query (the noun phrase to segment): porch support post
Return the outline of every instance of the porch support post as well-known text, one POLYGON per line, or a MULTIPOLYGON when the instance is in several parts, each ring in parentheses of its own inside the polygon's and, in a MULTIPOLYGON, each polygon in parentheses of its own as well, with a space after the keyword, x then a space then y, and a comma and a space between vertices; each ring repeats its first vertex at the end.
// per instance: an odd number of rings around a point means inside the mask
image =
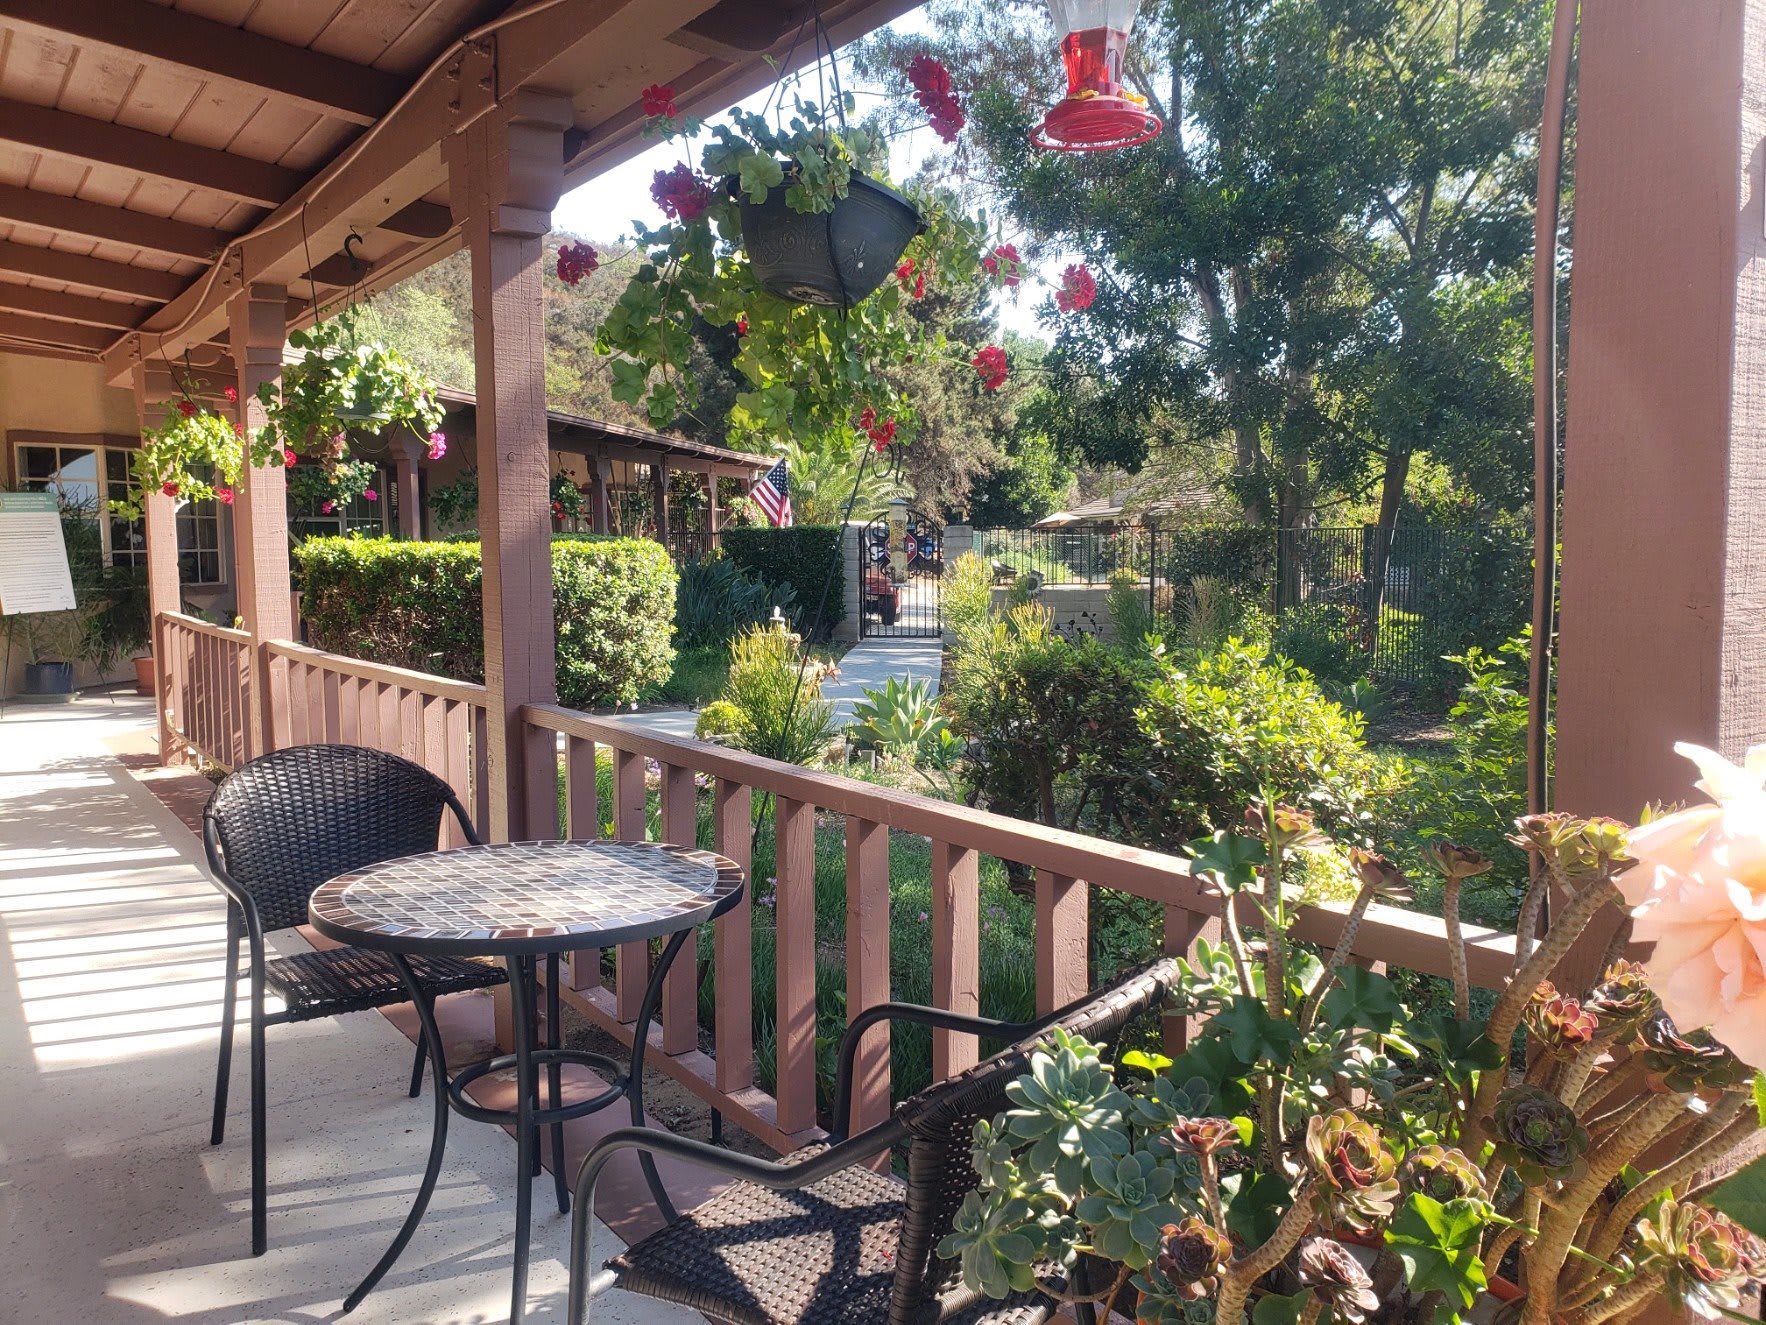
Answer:
POLYGON ((479 517, 483 562, 485 683, 488 693, 487 777, 491 788, 488 833, 492 841, 556 833, 556 759, 551 733, 525 731, 518 712, 523 704, 556 699, 549 484, 551 468, 545 395, 542 242, 562 187, 563 133, 572 123, 568 98, 524 89, 445 144, 452 202, 471 254, 471 290, 478 405, 479 517))
MULTIPOLYGON (((156 490, 144 493, 144 515, 150 625, 155 674, 154 684, 158 749, 162 766, 173 763, 173 734, 169 711, 172 664, 160 625, 160 614, 180 612, 182 603, 177 545, 175 500, 156 490)), ((143 366, 135 366, 133 377, 138 419, 143 430, 160 426, 164 421, 164 405, 149 405, 146 396, 146 375, 143 366)))
POLYGON ((714 551, 719 547, 721 533, 722 513, 718 504, 718 479, 714 465, 708 464, 705 473, 707 489, 707 513, 708 551, 714 551))
POLYGON ((597 534, 608 534, 611 528, 610 508, 611 500, 611 462, 603 455, 590 456, 591 472, 591 503, 592 531, 597 534))
POLYGON ((422 539, 423 508, 420 487, 419 456, 424 452, 424 446, 414 438, 401 438, 396 442, 393 453, 398 509, 398 535, 402 540, 414 541, 422 539))
MULTIPOLYGON (((1671 750, 1675 741, 1697 741, 1733 757, 1766 738, 1766 448, 1766 0, 1611 0, 1582 9, 1574 239, 1566 431, 1555 807, 1580 814, 1609 814, 1633 823, 1647 801, 1696 800, 1693 767, 1671 750)), ((1578 989, 1611 935, 1589 934, 1590 956, 1557 983, 1578 989)))
POLYGON ((657 541, 668 547, 670 539, 669 472, 666 460, 659 457, 651 466, 651 484, 654 515, 657 531, 657 541))
MULTIPOLYGON (((249 706, 246 754, 254 756, 268 752, 279 744, 278 715, 287 723, 286 679, 264 646, 270 641, 291 639, 293 630, 285 468, 278 466, 252 466, 247 442, 247 450, 232 510, 237 611, 251 637, 253 702, 249 706)), ((237 367, 238 421, 249 434, 264 424, 264 408, 256 397, 260 385, 279 381, 286 330, 287 291, 284 286, 252 284, 235 296, 229 304, 231 353, 237 367)))

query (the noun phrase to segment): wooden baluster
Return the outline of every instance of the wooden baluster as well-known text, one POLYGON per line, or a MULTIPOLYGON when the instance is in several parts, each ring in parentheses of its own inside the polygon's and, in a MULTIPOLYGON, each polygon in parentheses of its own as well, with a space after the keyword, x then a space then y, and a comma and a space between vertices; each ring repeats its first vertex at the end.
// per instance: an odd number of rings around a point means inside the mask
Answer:
MULTIPOLYGON (((571 735, 567 738, 565 770, 566 819, 565 832, 572 839, 587 840, 599 838, 600 816, 597 781, 597 756, 594 741, 571 735)), ((569 978, 570 987, 578 990, 601 987, 602 949, 586 949, 573 953, 569 978)))
POLYGON ((414 758, 411 727, 406 721, 407 708, 404 701, 407 692, 399 685, 383 686, 379 695, 381 748, 390 753, 399 754, 407 758, 414 758))
POLYGON ((338 674, 326 669, 321 675, 323 724, 323 741, 327 743, 340 743, 343 739, 343 713, 345 709, 343 690, 343 678, 338 674))
MULTIPOLYGON (((889 830, 884 824, 849 816, 845 822, 847 893, 846 940, 847 972, 846 1014, 848 1022, 867 1009, 890 1000, 890 958, 889 830)), ((853 1134, 885 1119, 890 1109, 890 1029, 885 1024, 868 1031, 855 1059, 850 1128, 853 1134)))
POLYGON ((308 743, 308 737, 306 676, 307 670, 303 664, 293 659, 287 661, 287 679, 286 692, 289 697, 289 710, 286 731, 288 745, 300 745, 308 743))
POLYGON ((1084 881, 1038 869, 1035 881, 1036 911, 1036 991, 1038 1015, 1046 1015, 1086 994, 1088 987, 1088 894, 1084 881))
POLYGON ((523 728, 532 792, 526 801, 521 821, 530 840, 552 840, 562 836, 558 742, 556 734, 548 730, 528 726, 523 728))
MULTIPOLYGON (((474 785, 472 775, 470 740, 471 706, 462 702, 444 701, 442 706, 441 761, 446 771, 443 775, 473 819, 475 829, 482 840, 486 830, 486 821, 474 806, 474 785)), ((463 844, 463 837, 450 844, 463 844)))
MULTIPOLYGON (((696 933, 689 937, 665 979, 662 999, 663 1051, 671 1056, 698 1048, 698 946, 696 933)), ((697 848, 697 796, 692 768, 665 764, 662 769, 662 841, 690 848, 697 848)))
POLYGON ((714 849, 740 867, 748 881, 740 904, 715 923, 715 1005, 716 1087, 727 1094, 746 1089, 754 1083, 752 1005, 752 908, 755 883, 752 874, 752 793, 749 787, 719 778, 715 790, 714 817, 714 849))
MULTIPOLYGON (((1205 934, 1213 941, 1219 941, 1221 924, 1220 919, 1173 905, 1164 906, 1163 953, 1167 956, 1188 957, 1197 939, 1205 934)), ((1165 1054, 1175 1057, 1187 1048, 1191 1034, 1202 1025, 1199 1018, 1192 1027, 1191 1020, 1178 1013, 1165 1012, 1162 1018, 1162 1034, 1165 1054)))
MULTIPOLYGON (((614 755, 614 820, 616 841, 636 842, 646 841, 646 806, 645 763, 643 757, 617 749, 614 755)), ((649 951, 647 942, 621 944, 616 955, 615 991, 616 1014, 620 1022, 630 1024, 637 1020, 648 976, 649 951)))
POLYGON ((306 740, 310 743, 321 743, 328 739, 325 733, 325 677, 321 669, 307 664, 305 668, 305 683, 304 706, 306 717, 306 740))
POLYGON ((469 726, 468 762, 472 792, 471 800, 467 802, 472 808, 474 820, 481 836, 489 841, 491 818, 491 780, 488 755, 489 741, 486 710, 478 705, 470 705, 466 707, 469 726))
POLYGON ((338 679, 339 721, 337 741, 346 744, 360 744, 360 684, 355 677, 340 675, 338 679))
POLYGON ((815 871, 814 806, 780 796, 776 802, 775 960, 777 981, 776 1086, 778 1127, 787 1134, 807 1129, 816 1122, 816 1106, 815 871))
MULTIPOLYGON (((932 843, 932 898, 933 1004, 951 1012, 971 1016, 979 1014, 979 873, 977 852, 936 841, 932 843)), ((978 1062, 977 1037, 936 1029, 932 1033, 933 1075, 935 1080, 957 1074, 978 1062)))
POLYGON ((379 749, 386 748, 381 739, 380 708, 379 699, 382 687, 378 682, 364 680, 359 683, 357 691, 358 701, 358 741, 363 746, 379 749))

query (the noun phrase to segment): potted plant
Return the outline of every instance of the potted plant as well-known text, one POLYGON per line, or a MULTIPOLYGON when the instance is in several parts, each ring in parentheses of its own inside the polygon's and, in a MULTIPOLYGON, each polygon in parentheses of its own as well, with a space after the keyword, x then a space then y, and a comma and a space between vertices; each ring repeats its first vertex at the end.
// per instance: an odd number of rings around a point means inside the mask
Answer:
MULTIPOLYGON (((1293 940, 1294 909, 1283 882, 1298 856, 1323 845, 1307 814, 1266 804, 1248 813, 1246 827, 1191 844, 1198 874, 1223 896, 1224 945, 1201 945, 1185 976, 1182 1012, 1209 1018, 1193 1044, 1174 1060, 1143 1050, 1110 1059, 1100 1046, 1055 1036, 1009 1092, 1013 1108, 975 1131, 977 1182, 940 1249, 975 1290, 994 1297, 1039 1286, 1060 1297, 1111 1304, 1142 1322, 1365 1322, 1516 1320, 1528 1325, 1626 1320, 1667 1298, 1709 1318, 1734 1311, 1743 1287, 1766 1276, 1763 1244, 1708 1204, 1707 1171, 1761 1132, 1752 1071, 1701 1024, 1721 1016, 1717 958, 1683 942, 1661 954, 1677 971, 1613 960, 1589 989, 1560 992, 1548 978, 1598 912, 1627 901, 1648 916, 1651 889, 1671 888, 1663 930, 1686 918, 1690 884, 1664 884, 1664 853, 1708 830, 1710 806, 1629 831, 1616 821, 1547 813, 1518 820, 1514 838, 1536 865, 1518 930, 1532 935, 1548 891, 1560 900, 1547 933, 1519 942, 1514 973, 1488 1010, 1474 1017, 1457 902, 1464 883, 1491 867, 1478 853, 1437 841, 1429 856, 1442 881, 1452 978, 1445 1004, 1348 961, 1356 932, 1374 901, 1403 891, 1405 879, 1380 855, 1353 849, 1361 890, 1323 960, 1293 940)), ((1765 748, 1745 773, 1702 751, 1709 787, 1750 806, 1760 801, 1765 748)), ((1726 818, 1728 859, 1766 858, 1766 822, 1755 812, 1747 835, 1726 818)))
POLYGON ((79 626, 78 657, 101 679, 117 669, 124 658, 134 658, 138 694, 153 695, 154 661, 150 653, 140 654, 150 641, 151 629, 147 580, 144 568, 125 566, 104 567, 88 596, 79 626))

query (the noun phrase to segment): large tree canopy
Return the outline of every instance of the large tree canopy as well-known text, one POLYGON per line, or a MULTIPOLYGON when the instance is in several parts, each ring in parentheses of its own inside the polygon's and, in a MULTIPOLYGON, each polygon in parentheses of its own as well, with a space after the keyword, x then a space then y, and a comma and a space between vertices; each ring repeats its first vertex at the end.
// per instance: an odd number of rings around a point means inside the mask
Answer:
POLYGON ((864 72, 886 81, 927 45, 949 64, 972 109, 968 140, 948 162, 953 177, 993 193, 1040 253, 1079 252, 1099 275, 1100 295, 1086 312, 1064 316, 1045 367, 1059 412, 1054 435, 1093 462, 1139 468, 1152 448, 1226 449, 1234 492, 1253 516, 1289 523, 1307 519, 1322 494, 1378 495, 1383 525, 1394 521, 1413 457, 1422 451, 1500 508, 1524 501, 1528 432, 1526 329, 1533 162, 1550 14, 1538 0, 1168 0, 1143 6, 1127 77, 1167 122, 1164 136, 1140 148, 1075 157, 1035 152, 1026 133, 1062 89, 1043 4, 979 5, 939 0, 931 6, 932 37, 876 36, 859 56, 864 72))

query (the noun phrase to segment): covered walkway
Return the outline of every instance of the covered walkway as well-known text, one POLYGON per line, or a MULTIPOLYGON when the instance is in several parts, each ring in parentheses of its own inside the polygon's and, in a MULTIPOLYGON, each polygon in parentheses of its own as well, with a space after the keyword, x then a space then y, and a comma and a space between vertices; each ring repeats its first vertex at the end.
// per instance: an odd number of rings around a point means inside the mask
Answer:
MULTIPOLYGON (((9 706, 0 722, 0 1164, 0 1319, 97 1325, 175 1321, 215 1325, 326 1320, 395 1233, 426 1158, 431 1102, 406 1097, 410 1042, 388 1019, 371 1014, 273 1028, 270 1037, 270 1252, 249 1257, 249 1100, 241 1035, 226 1144, 211 1150, 206 1132, 222 991, 223 912, 186 823, 116 757, 151 729, 149 702, 131 698, 50 708, 9 706)), ((503 1131, 456 1120, 439 1189, 411 1247, 351 1322, 479 1323, 507 1317, 516 1147, 503 1131)), ((561 1321, 569 1220, 537 1201, 530 1321, 561 1321)), ((698 1320, 657 1304, 612 1297, 597 1305, 598 1322, 698 1320)), ((459 995, 452 1026, 489 1026, 489 995, 459 995)), ((287 933, 274 940, 284 951, 303 940, 287 933)))

